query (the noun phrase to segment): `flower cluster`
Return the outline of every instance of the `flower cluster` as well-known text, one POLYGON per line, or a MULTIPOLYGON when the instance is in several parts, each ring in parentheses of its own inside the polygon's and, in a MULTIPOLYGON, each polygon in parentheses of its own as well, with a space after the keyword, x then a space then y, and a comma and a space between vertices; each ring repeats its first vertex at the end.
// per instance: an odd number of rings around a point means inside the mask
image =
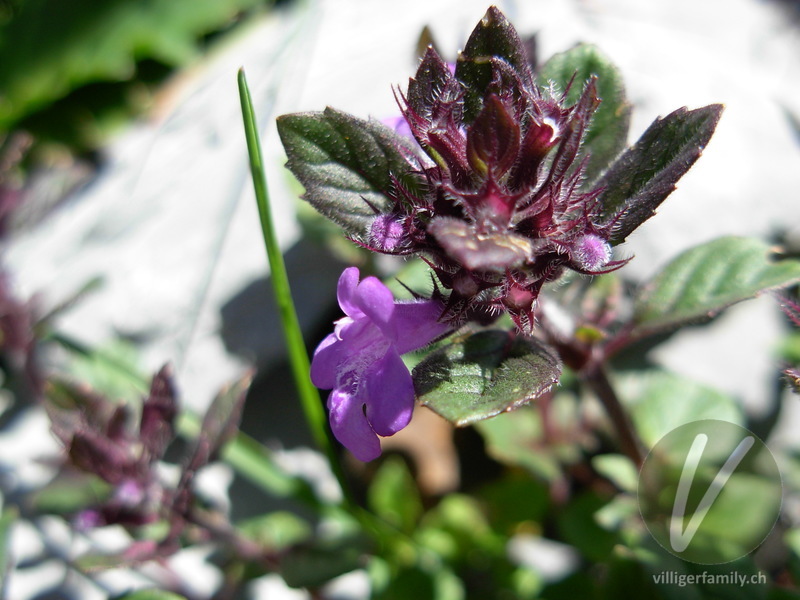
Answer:
POLYGON ((398 255, 420 254, 428 260, 442 285, 449 290, 447 318, 454 323, 507 311, 521 331, 530 332, 533 326, 535 302, 543 285, 558 278, 567 268, 586 274, 604 273, 623 264, 611 260, 610 240, 613 223, 601 220, 597 201, 601 189, 582 191, 584 164, 577 160, 584 136, 599 102, 594 79, 587 81, 576 104, 566 105, 567 92, 557 94, 537 88, 523 45, 500 12, 491 8, 485 17, 513 37, 508 44, 521 56, 513 62, 497 56, 481 56, 473 47, 480 44, 480 33, 472 35, 454 70, 430 47, 405 93, 398 97, 411 133, 429 158, 410 157, 425 184, 412 191, 396 181, 391 198, 390 211, 376 215, 364 244, 373 251, 398 255), (482 98, 472 94, 462 81, 480 77, 486 82, 482 98))
MULTIPOLYGON (((345 270, 339 285, 339 302, 347 316, 315 352, 311 378, 319 387, 333 389, 328 402, 334 435, 365 461, 381 452, 377 436, 394 434, 408 422, 414 402, 414 385, 399 356, 469 322, 490 325, 500 314, 508 314, 522 338, 533 334, 538 299, 544 286, 570 271, 590 275, 610 272, 627 262, 613 259, 611 249, 651 216, 699 156, 712 134, 723 108, 717 104, 694 110, 682 108, 653 123, 634 146, 624 149, 630 110, 617 72, 598 52, 584 45, 548 62, 536 75, 528 48, 499 10, 492 6, 472 33, 453 67, 429 47, 406 91, 395 92, 404 122, 391 128, 328 108, 324 112, 283 115, 277 125, 289 160, 287 164, 306 189, 304 197, 321 213, 344 227, 352 240, 371 251, 398 256, 418 256, 432 268, 435 288, 431 299, 406 305, 395 303, 387 290, 371 277, 359 283, 356 269, 345 270)), ((547 352, 527 345, 544 390, 559 376, 547 352)), ((527 390, 490 410, 475 409, 482 419, 530 400, 535 394, 527 390)), ((494 364, 501 365, 505 349, 498 349, 494 364)), ((442 382, 450 376, 441 364, 442 382)), ((462 415, 457 422, 475 418, 462 415)))

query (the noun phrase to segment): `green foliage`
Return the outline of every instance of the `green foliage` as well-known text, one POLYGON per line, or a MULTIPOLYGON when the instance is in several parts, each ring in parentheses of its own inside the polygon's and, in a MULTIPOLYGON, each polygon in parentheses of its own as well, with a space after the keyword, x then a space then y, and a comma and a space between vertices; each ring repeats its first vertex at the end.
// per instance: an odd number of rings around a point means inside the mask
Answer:
MULTIPOLYGON (((359 119, 328 107, 324 112, 284 115, 277 119, 278 130, 289 160, 287 166, 307 190, 304 197, 321 213, 339 224, 351 233, 366 236, 375 213, 369 205, 386 209, 387 203, 385 195, 392 185, 391 175, 401 176, 408 171, 409 165, 398 149, 407 143, 387 127, 377 122, 359 119)), ((408 177, 402 177, 406 185, 417 185, 408 177)))
POLYGON ((620 489, 627 492, 635 492, 637 487, 638 473, 636 467, 629 458, 618 454, 605 454, 593 457, 591 462, 594 469, 599 473, 610 480, 620 489))
POLYGON ((580 416, 575 406, 566 395, 556 395, 554 413, 563 408, 564 420, 560 419, 560 415, 553 415, 553 425, 559 432, 555 439, 548 439, 545 433, 545 427, 541 413, 533 408, 526 408, 477 423, 476 427, 483 437, 487 447, 487 452, 496 459, 504 463, 523 467, 544 480, 554 481, 562 477, 562 465, 576 462, 581 456, 581 449, 574 435, 574 427, 579 421, 580 416))
POLYGON ((587 180, 591 182, 610 164, 625 147, 630 122, 631 106, 627 101, 622 75, 614 64, 595 46, 588 44, 580 44, 569 51, 555 55, 547 61, 537 73, 538 84, 546 88, 550 82, 555 84, 557 90, 565 91, 571 83, 568 94, 570 104, 576 103, 581 95, 583 83, 593 77, 597 78, 597 94, 602 102, 594 115, 589 129, 582 145, 589 155, 586 171, 587 180))
POLYGON ((462 426, 517 408, 534 400, 550 389, 558 380, 561 370, 560 362, 553 351, 536 340, 514 336, 502 331, 482 331, 434 351, 415 367, 413 373, 416 392, 422 403, 455 424, 462 426))
POLYGON ((11 507, 4 507, 0 516, 0 592, 4 591, 2 580, 7 572, 10 565, 10 537, 12 529, 18 518, 18 509, 11 507))
POLYGON ((603 561, 609 558, 614 547, 619 541, 616 534, 605 529, 599 524, 596 515, 609 501, 591 492, 586 492, 574 498, 557 516, 556 521, 561 539, 565 542, 574 546, 587 558, 594 561, 603 561))
POLYGON ((77 472, 69 472, 60 474, 45 486, 32 494, 30 501, 34 510, 41 513, 58 514, 68 516, 73 515, 82 509, 101 504, 112 493, 113 487, 94 475, 77 472))
POLYGON ((311 527, 307 522, 293 513, 282 511, 278 511, 251 518, 238 524, 238 529, 248 538, 256 542, 266 549, 272 551, 280 551, 299 543, 307 541, 312 535, 311 527))
POLYGON ((670 431, 689 422, 707 419, 716 419, 742 425, 744 419, 741 408, 734 399, 712 388, 673 374, 661 371, 636 372, 620 379, 622 395, 627 399, 635 429, 643 442, 649 448, 670 431))
POLYGON ((730 305, 753 297, 761 293, 786 287, 800 281, 800 261, 793 260, 771 261, 769 245, 757 239, 736 237, 723 237, 685 251, 674 259, 652 280, 642 288, 636 299, 633 336, 642 336, 673 329, 690 323, 708 320, 730 305))
POLYGON ((363 558, 370 548, 370 542, 360 535, 338 537, 331 539, 314 540, 308 544, 296 546, 281 559, 281 574, 288 585, 294 587, 318 587, 338 576, 363 566, 363 558))
POLYGON ((404 461, 398 457, 390 457, 381 466, 374 478, 368 491, 368 505, 372 512, 388 523, 406 533, 412 533, 422 512, 422 502, 415 481, 404 461))
POLYGON ((675 188, 676 182, 685 174, 698 158, 714 131, 722 112, 722 105, 712 105, 695 110, 679 109, 653 123, 636 143, 623 153, 600 178, 598 185, 605 189, 599 199, 605 216, 614 222, 614 229, 611 240, 612 244, 622 243, 631 232, 654 214, 656 209, 675 188))
POLYGON ((84 125, 126 105, 134 94, 134 83, 147 75, 140 66, 146 60, 165 66, 159 73, 163 76, 171 68, 185 65, 199 53, 203 36, 229 25, 239 12, 257 6, 262 0, 173 0, 167 1, 111 0, 100 2, 89 0, 73 0, 67 3, 56 0, 26 0, 0 30, 0 130, 12 129, 36 113, 36 119, 26 121, 42 131, 83 144, 91 142, 92 134, 84 125), (81 95, 76 103, 70 103, 67 97, 84 86, 93 93, 81 95), (42 113, 54 103, 57 110, 48 115, 42 113), (76 134, 85 138, 75 139, 76 134))

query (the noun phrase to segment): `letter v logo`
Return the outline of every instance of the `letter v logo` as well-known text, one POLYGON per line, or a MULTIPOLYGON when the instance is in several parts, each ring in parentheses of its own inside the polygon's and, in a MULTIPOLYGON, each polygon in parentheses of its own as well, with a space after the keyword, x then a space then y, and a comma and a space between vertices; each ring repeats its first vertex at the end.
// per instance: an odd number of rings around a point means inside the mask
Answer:
POLYGON ((694 477, 708 441, 708 436, 701 432, 695 438, 687 455, 679 481, 673 507, 669 530, 669 541, 672 548, 675 552, 682 552, 686 550, 694 537, 712 505, 728 481, 732 474, 755 443, 755 438, 751 436, 745 437, 736 447, 718 472, 692 515, 685 529, 683 527, 688 497, 694 477))

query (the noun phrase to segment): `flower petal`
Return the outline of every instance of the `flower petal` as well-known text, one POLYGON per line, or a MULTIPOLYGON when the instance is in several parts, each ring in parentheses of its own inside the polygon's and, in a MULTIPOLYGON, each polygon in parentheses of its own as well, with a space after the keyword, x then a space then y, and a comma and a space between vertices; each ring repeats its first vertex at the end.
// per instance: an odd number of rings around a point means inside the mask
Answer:
POLYGON ((342 389, 333 390, 328 398, 329 418, 332 431, 337 440, 341 443, 359 460, 367 462, 377 458, 381 453, 380 441, 368 422, 363 410, 363 403, 352 395, 349 391, 342 389))
POLYGON ((335 386, 337 371, 342 349, 342 342, 338 339, 336 334, 332 333, 327 336, 318 346, 315 350, 310 369, 310 377, 312 382, 316 387, 324 389, 331 389, 335 386))
POLYGON ((367 367, 360 383, 357 396, 366 402, 366 416, 373 430, 381 436, 389 436, 404 428, 410 421, 414 406, 414 390, 411 375, 397 352, 390 348, 384 356, 367 367))
POLYGON ((394 321, 397 333, 395 348, 400 355, 408 352, 422 348, 449 331, 453 327, 438 320, 444 309, 443 303, 435 300, 428 300, 395 304, 394 321))
POLYGON ((396 329, 392 321, 395 308, 394 297, 389 289, 375 277, 366 277, 358 286, 356 297, 357 306, 381 331, 386 337, 393 341, 396 336, 396 329))
POLYGON ((355 318, 363 314, 357 303, 357 291, 360 274, 357 267, 349 267, 343 271, 339 279, 337 289, 337 297, 339 305, 346 315, 355 318))

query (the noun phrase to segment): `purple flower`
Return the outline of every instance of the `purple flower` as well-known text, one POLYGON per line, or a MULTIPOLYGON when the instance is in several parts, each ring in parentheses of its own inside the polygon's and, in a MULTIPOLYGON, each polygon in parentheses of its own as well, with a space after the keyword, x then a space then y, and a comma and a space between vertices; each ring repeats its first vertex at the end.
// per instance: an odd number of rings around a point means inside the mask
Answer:
POLYGON ((359 270, 351 266, 343 272, 339 280, 337 293, 339 305, 347 316, 336 322, 335 331, 324 339, 315 352, 311 367, 311 379, 318 388, 333 389, 328 399, 331 427, 335 437, 360 460, 369 461, 379 457, 381 450, 378 436, 390 436, 405 427, 410 421, 414 405, 414 390, 411 375, 399 355, 424 347, 448 331, 450 326, 438 320, 444 308, 438 300, 395 301, 390 290, 376 278, 368 277, 359 283, 359 270))

